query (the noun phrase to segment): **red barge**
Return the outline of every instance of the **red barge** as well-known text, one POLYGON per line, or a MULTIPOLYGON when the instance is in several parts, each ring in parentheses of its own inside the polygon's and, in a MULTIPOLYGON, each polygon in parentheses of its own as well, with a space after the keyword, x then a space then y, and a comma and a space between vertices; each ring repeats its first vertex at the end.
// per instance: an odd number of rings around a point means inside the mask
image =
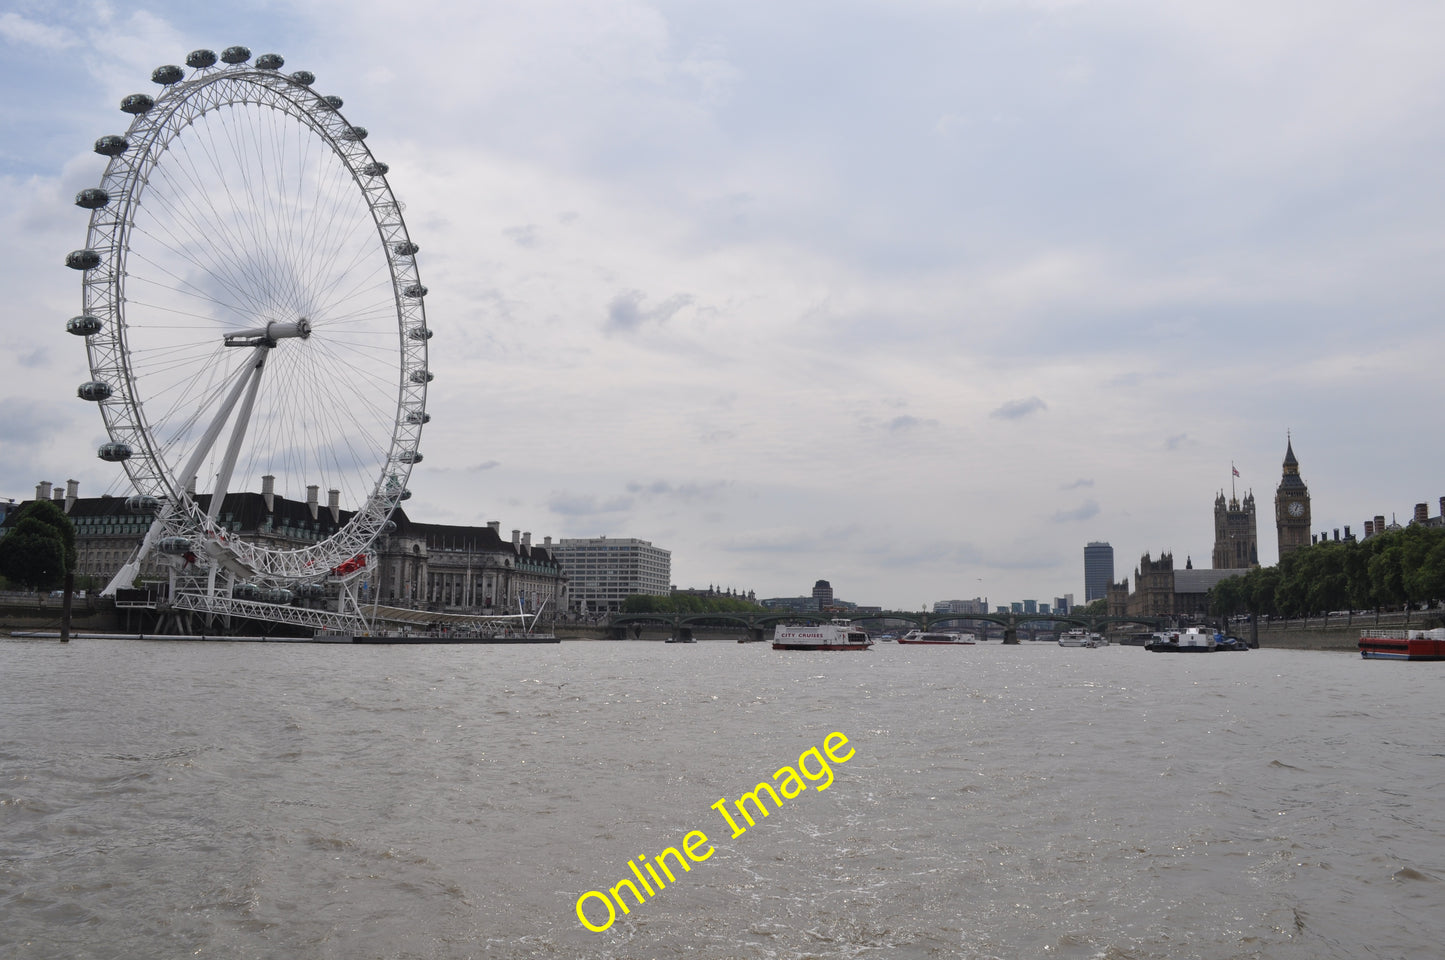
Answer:
POLYGON ((1368 659, 1415 660, 1445 661, 1445 629, 1417 630, 1385 629, 1370 629, 1361 631, 1359 646, 1362 658, 1368 659))

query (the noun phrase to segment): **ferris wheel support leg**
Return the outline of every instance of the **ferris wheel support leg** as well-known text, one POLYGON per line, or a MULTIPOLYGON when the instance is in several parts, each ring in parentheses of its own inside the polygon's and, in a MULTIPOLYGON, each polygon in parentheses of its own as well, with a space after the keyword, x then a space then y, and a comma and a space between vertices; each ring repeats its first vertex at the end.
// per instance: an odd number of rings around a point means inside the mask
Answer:
POLYGON ((248 386, 259 364, 263 363, 268 348, 264 346, 257 346, 238 377, 234 386, 198 443, 189 460, 176 478, 184 484, 194 477, 205 459, 244 389, 248 386))
POLYGON ((366 631, 370 632, 372 625, 358 599, 357 594, 357 584, 361 578, 357 577, 342 581, 339 586, 337 609, 338 616, 356 619, 360 621, 366 631))
MULTIPOLYGON (((246 434, 265 362, 267 348, 258 346, 254 364, 250 367, 246 379, 249 384, 232 432, 212 494, 208 515, 213 520, 218 516, 232 476, 241 445, 246 434)), ((214 596, 214 581, 211 592, 214 596)))

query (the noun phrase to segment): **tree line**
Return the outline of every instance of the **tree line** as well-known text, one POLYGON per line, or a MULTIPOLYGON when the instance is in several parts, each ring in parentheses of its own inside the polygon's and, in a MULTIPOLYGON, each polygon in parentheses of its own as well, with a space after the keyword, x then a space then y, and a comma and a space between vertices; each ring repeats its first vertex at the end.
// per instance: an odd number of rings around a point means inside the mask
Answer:
POLYGON ((694 594, 677 594, 666 596, 640 595, 633 594, 625 598, 622 605, 622 613, 692 614, 738 612, 763 612, 766 608, 737 597, 725 596, 710 596, 694 594))
POLYGON ((1445 527, 1413 525, 1356 541, 1324 541, 1286 554, 1275 567, 1255 567, 1239 576, 1223 580, 1209 591, 1210 612, 1218 617, 1245 613, 1289 617, 1317 615, 1339 610, 1381 609, 1409 604, 1433 603, 1445 599, 1445 527))

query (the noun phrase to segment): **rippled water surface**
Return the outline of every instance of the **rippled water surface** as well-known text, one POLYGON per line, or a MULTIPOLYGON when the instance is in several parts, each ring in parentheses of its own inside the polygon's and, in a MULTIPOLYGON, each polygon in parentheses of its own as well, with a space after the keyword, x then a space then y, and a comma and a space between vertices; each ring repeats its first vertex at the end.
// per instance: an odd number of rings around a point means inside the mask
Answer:
POLYGON ((764 645, 567 642, 555 647, 416 647, 0 640, 0 957, 554 958, 1053 957, 1076 958, 1437 958, 1445 935, 1445 750, 1439 721, 1445 664, 1368 662, 1343 654, 1279 651, 1189 657, 1149 654, 1137 648, 1063 649, 1053 645, 899 648, 832 654, 774 652, 764 645), (632 877, 627 860, 678 845, 690 830, 704 831, 716 852, 600 934, 578 924, 576 898, 632 877), (856 749, 825 793, 811 787, 735 839, 711 805, 751 790, 836 730, 856 749))

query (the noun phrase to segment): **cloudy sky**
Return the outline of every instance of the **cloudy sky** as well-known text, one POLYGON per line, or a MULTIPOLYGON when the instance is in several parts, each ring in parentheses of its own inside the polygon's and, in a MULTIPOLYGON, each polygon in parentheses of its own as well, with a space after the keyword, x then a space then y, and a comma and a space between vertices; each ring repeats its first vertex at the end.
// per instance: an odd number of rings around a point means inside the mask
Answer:
POLYGON ((94 455, 105 434, 95 409, 73 395, 87 374, 83 348, 63 327, 80 306, 79 278, 61 260, 84 242, 86 215, 71 200, 103 172, 92 140, 126 128, 120 97, 151 89, 151 69, 238 42, 314 72, 385 161, 421 253, 436 377, 409 512, 415 519, 521 528, 542 536, 640 537, 672 551, 673 582, 797 596, 825 577, 843 599, 903 608, 983 594, 995 602, 1082 593, 1082 546, 1109 540, 1122 577, 1146 550, 1209 565, 1214 494, 1229 487, 1231 461, 1261 502, 1260 560, 1274 563, 1273 493, 1290 430, 1320 529, 1351 525, 1445 495, 1440 364, 1445 268, 1445 7, 1435 2, 1061 0, 755 2, 303 0, 225 4, 0 2, 0 281, 7 292, 0 363, 0 496, 28 499, 38 480, 79 479, 83 495, 127 491, 120 471, 94 455))

